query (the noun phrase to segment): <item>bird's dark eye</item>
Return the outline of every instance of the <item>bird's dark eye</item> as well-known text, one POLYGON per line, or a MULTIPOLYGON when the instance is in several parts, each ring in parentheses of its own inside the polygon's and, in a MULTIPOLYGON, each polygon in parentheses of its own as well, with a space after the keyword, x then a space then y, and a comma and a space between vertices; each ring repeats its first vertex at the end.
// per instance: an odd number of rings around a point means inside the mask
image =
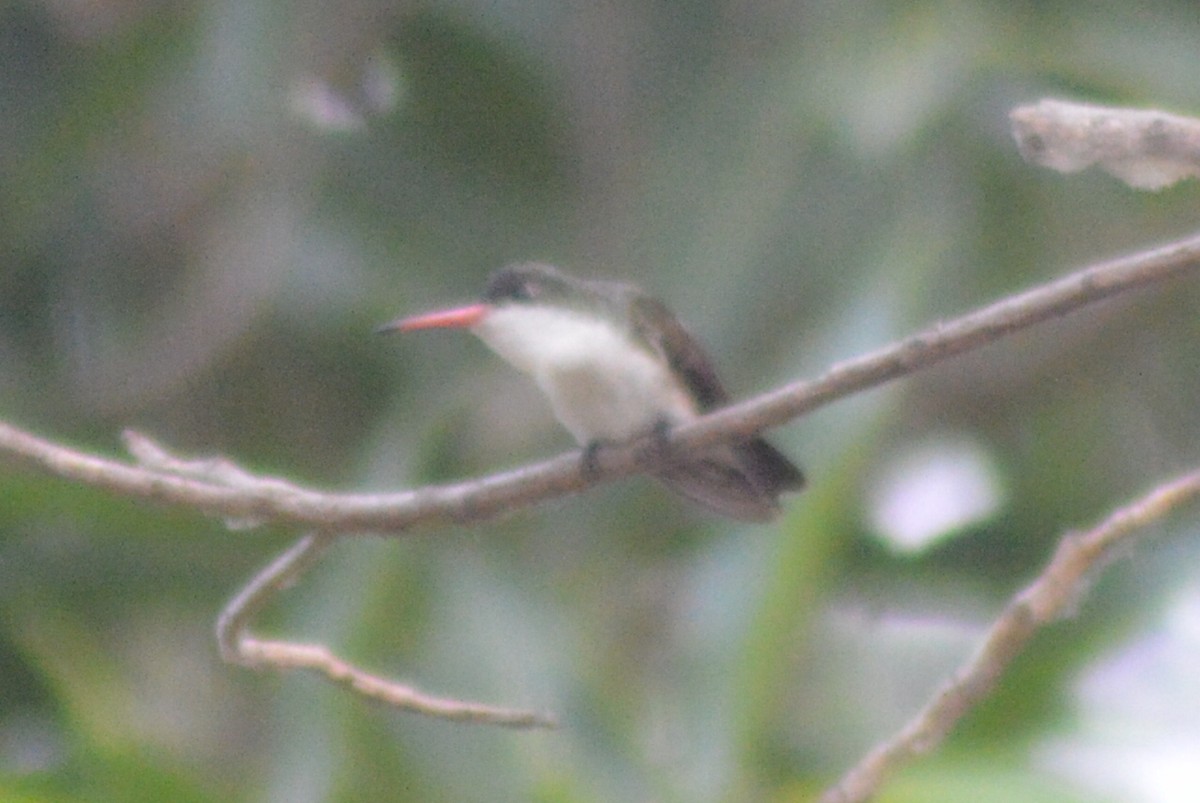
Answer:
POLYGON ((484 297, 488 301, 511 300, 523 301, 537 298, 542 292, 542 287, 538 282, 511 270, 502 270, 493 276, 485 292, 484 297))
POLYGON ((484 294, 484 300, 491 302, 505 301, 545 303, 549 299, 557 298, 563 294, 564 284, 562 276, 549 266, 538 263, 523 263, 503 268, 492 274, 484 294))

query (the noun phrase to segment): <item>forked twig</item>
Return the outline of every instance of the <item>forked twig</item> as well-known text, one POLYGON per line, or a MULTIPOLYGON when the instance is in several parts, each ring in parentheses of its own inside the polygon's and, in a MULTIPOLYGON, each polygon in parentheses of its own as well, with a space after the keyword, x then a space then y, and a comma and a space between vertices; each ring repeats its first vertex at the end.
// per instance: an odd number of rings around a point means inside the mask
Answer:
POLYGON ((248 623, 265 605, 274 594, 292 585, 314 564, 338 536, 328 533, 318 532, 305 535, 257 574, 227 605, 219 616, 216 631, 221 654, 226 661, 252 668, 293 669, 310 669, 362 695, 402 710, 462 723, 497 725, 516 728, 555 727, 557 723, 552 717, 534 712, 428 695, 412 687, 365 672, 335 655, 324 645, 258 639, 248 632, 248 623))
POLYGON ((218 617, 216 635, 221 656, 228 662, 256 668, 261 665, 254 650, 247 645, 255 640, 247 633, 248 622, 257 615, 273 595, 293 585, 319 558, 336 537, 330 534, 319 532, 305 535, 256 574, 227 604, 218 617))

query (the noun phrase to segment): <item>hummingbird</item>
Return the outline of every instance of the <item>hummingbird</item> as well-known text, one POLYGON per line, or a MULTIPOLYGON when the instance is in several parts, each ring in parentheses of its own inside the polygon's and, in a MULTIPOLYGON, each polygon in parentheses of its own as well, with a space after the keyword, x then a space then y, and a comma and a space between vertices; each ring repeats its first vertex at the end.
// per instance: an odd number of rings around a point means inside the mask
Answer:
MULTIPOLYGON (((577 279, 547 264, 521 263, 494 272, 479 303, 398 319, 378 328, 381 333, 447 328, 467 329, 504 360, 533 379, 550 404, 556 418, 584 449, 585 470, 601 445, 625 442, 654 433, 663 438, 666 432, 728 402, 729 398, 701 344, 662 302, 630 284, 613 281, 577 279)), ((767 522, 779 512, 779 494, 802 489, 805 481, 801 470, 761 437, 750 437, 687 455, 667 456, 652 473, 669 488, 714 513, 749 522, 767 522)))

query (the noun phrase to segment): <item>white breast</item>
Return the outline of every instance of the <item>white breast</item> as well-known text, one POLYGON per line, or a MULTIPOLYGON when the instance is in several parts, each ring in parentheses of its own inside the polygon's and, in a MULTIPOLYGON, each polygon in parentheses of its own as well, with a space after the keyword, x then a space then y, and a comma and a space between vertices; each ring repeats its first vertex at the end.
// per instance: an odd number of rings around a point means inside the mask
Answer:
POLYGON ((581 445, 596 440, 625 440, 648 431, 660 420, 675 424, 696 416, 694 402, 672 377, 663 359, 639 346, 623 329, 604 324, 599 318, 576 311, 529 305, 508 305, 495 308, 472 330, 496 353, 519 370, 531 375, 550 401, 554 414, 581 445))

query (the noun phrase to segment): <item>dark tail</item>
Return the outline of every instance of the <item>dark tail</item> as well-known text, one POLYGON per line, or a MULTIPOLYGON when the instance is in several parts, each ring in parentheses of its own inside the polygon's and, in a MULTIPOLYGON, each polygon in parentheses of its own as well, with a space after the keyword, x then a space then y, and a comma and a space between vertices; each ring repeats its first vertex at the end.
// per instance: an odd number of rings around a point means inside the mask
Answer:
POLYGON ((806 481, 802 471, 783 454, 761 437, 739 444, 734 447, 754 482, 766 492, 776 494, 799 491, 804 488, 806 481))
POLYGON ((753 522, 767 522, 779 513, 778 497, 781 493, 803 489, 805 482, 803 474, 789 459, 761 438, 755 438, 668 465, 656 473, 657 477, 675 491, 713 512, 737 520, 753 522))

